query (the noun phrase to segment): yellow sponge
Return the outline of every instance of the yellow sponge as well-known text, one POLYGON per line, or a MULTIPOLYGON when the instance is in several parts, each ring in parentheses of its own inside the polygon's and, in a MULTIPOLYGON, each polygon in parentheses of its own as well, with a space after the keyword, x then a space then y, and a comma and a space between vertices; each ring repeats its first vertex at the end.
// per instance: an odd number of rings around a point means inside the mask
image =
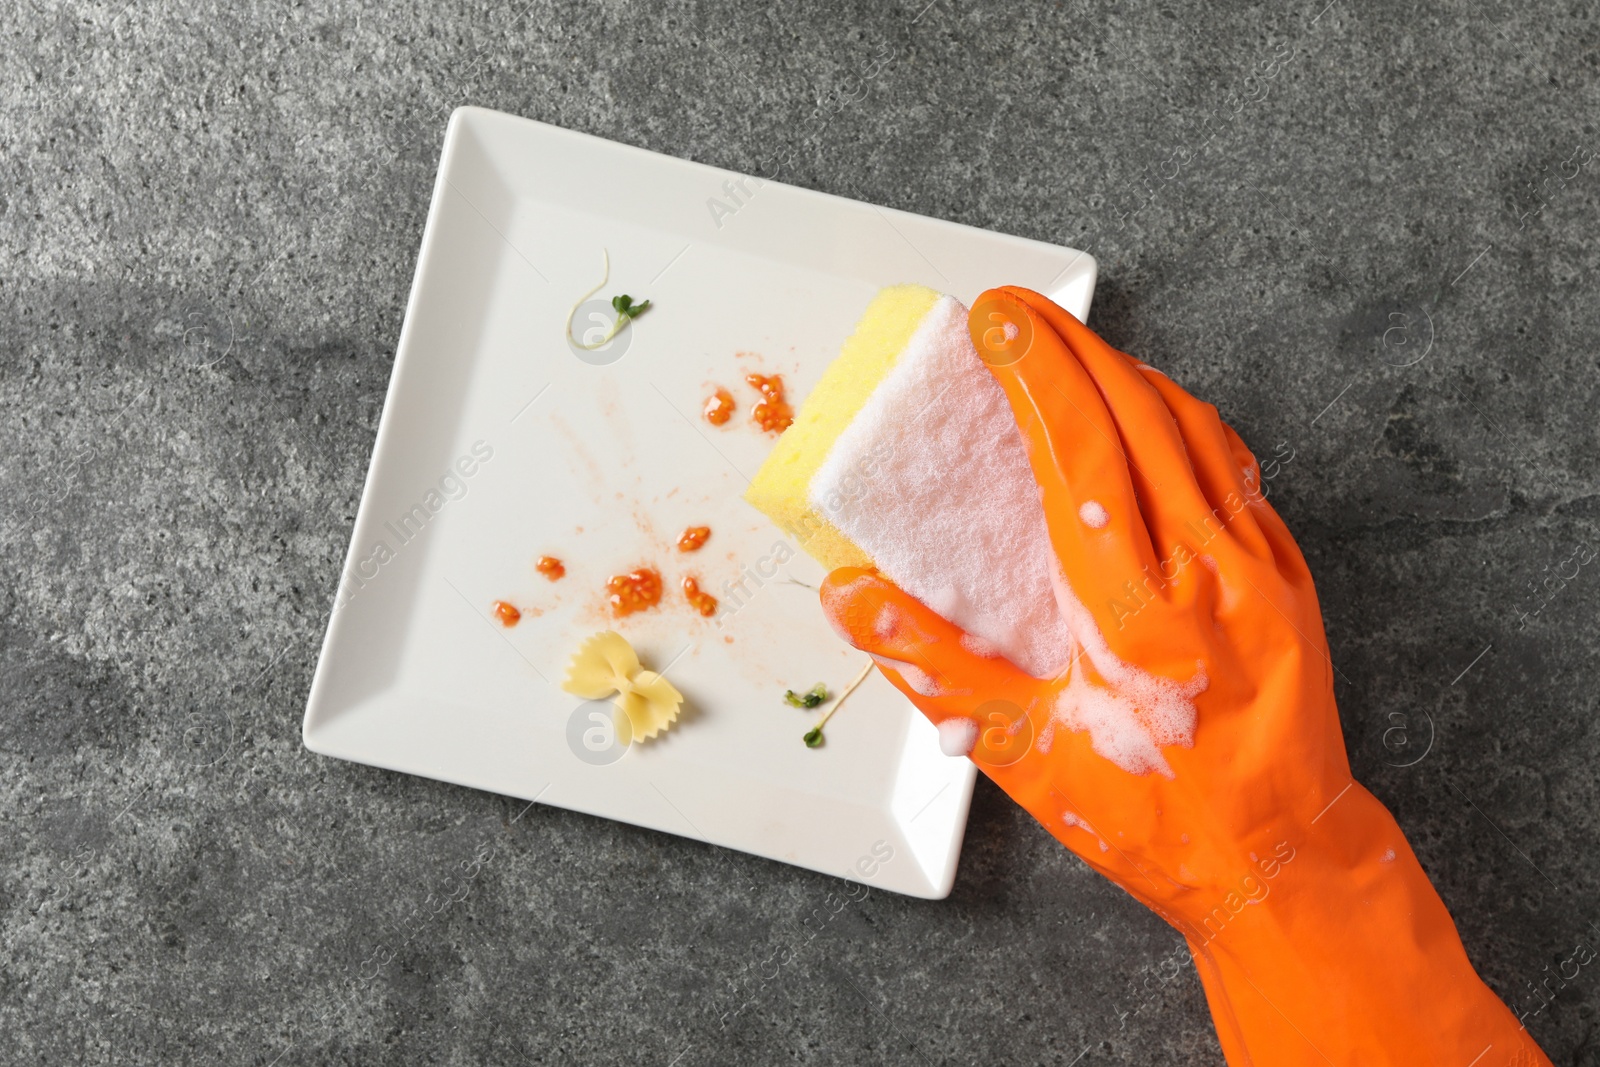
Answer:
POLYGON ((881 291, 748 488, 745 496, 826 567, 870 566, 975 639, 1038 678, 1056 677, 1069 660, 1075 645, 1055 593, 1056 559, 1026 448, 1003 388, 985 366, 972 343, 967 310, 958 300, 919 286, 901 286, 881 291))
POLYGON ((871 302, 855 330, 808 397, 745 493, 745 499, 769 516, 785 532, 799 541, 803 549, 829 569, 845 566, 869 567, 874 561, 813 506, 808 490, 841 433, 848 427, 895 364, 916 330, 941 296, 935 291, 916 284, 884 288, 871 302))

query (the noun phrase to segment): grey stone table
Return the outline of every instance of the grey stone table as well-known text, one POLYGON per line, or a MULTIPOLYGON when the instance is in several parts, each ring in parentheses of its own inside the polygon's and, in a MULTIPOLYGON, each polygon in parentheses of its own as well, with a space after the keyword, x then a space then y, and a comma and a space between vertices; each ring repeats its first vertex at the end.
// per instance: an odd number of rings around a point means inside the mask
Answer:
MULTIPOLYGON (((0 1053, 4 1063, 1220 1064, 1201 993, 1171 930, 1058 846, 992 787, 980 782, 954 896, 938 903, 878 894, 801 933, 831 879, 651 832, 510 800, 316 757, 300 747, 299 721, 373 440, 448 111, 472 102, 737 170, 788 150, 788 182, 1093 251, 1103 267, 1093 317, 1103 333, 1215 402, 1269 463, 1269 490, 1310 558, 1322 596, 1356 773, 1398 814, 1486 978, 1518 1011, 1576 943, 1600 940, 1597 683, 1597 354, 1600 350, 1600 27, 1594 6, 1302 0, 1270 5, 875 3, 752 5, 676 2, 183 3, 18 1, 0 15, 0 1053)), ((1599 1064, 1600 971, 1584 970, 1527 1022, 1559 1064, 1599 1064)))

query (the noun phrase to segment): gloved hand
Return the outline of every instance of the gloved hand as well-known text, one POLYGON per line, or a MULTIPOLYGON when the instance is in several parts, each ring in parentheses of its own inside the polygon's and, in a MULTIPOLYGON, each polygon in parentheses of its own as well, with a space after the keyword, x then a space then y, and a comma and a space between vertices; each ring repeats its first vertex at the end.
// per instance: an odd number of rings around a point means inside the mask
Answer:
POLYGON ((950 738, 977 738, 972 755, 986 773, 1076 854, 1162 916, 1186 937, 1208 997, 1222 1048, 1230 1065, 1394 1065, 1398 1067, 1529 1067, 1549 1062, 1469 963, 1452 921, 1388 810, 1351 777, 1333 695, 1333 674, 1312 579, 1292 536, 1259 491, 1259 468, 1249 450, 1219 416, 1159 372, 1113 349, 1068 313, 1032 291, 1010 287, 985 293, 970 312, 974 342, 1009 399, 1029 453, 1060 569, 1056 592, 1077 648, 1060 677, 1033 679, 873 572, 845 569, 830 574, 821 595, 828 617, 950 738))

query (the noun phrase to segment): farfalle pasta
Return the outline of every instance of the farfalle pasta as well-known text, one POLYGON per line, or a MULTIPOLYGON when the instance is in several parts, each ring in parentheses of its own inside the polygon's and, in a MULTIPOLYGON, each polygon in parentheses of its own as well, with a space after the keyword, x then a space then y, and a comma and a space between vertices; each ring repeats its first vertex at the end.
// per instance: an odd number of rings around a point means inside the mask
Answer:
POLYGON ((636 653, 627 640, 615 631, 604 631, 587 638, 569 662, 562 690, 585 699, 603 699, 614 695, 613 704, 627 716, 633 741, 647 740, 668 729, 677 718, 683 697, 660 673, 643 669, 636 653))

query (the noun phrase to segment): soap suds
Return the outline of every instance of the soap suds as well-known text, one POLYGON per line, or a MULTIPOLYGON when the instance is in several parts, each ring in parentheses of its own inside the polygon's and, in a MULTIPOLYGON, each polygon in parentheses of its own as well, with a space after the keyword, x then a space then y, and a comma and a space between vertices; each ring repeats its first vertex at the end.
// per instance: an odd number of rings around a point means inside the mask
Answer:
POLYGON ((887 657, 872 654, 872 658, 881 667, 895 670, 910 687, 919 695, 929 697, 948 695, 946 688, 927 671, 911 663, 887 657))
POLYGON ((1192 747, 1197 716, 1194 700, 1209 684, 1202 663, 1197 662, 1194 676, 1182 684, 1153 674, 1122 660, 1114 653, 1092 618, 1058 569, 1052 574, 1058 601, 1073 635, 1103 684, 1091 683, 1081 659, 1073 664, 1065 686, 1056 694, 1049 725, 1040 732, 1039 751, 1048 751, 1056 726, 1089 733, 1093 751, 1132 774, 1159 773, 1173 778, 1173 771, 1160 750, 1164 746, 1192 747))
POLYGON ((1102 529, 1109 523, 1109 514, 1103 506, 1094 500, 1088 500, 1081 505, 1078 512, 1081 521, 1092 529, 1102 529))
POLYGON ((1001 652, 994 644, 976 635, 970 634, 963 634, 960 640, 960 644, 966 651, 983 658, 1001 658, 1001 652))
POLYGON ((1062 816, 1062 822, 1069 827, 1079 828, 1096 837, 1101 852, 1108 852, 1110 847, 1106 841, 1100 837, 1089 822, 1081 816, 1069 811, 1063 811, 1062 816))
POLYGON ((1394 861, 1396 857, 1395 849, 1390 848, 1386 850, 1380 860, 1381 863, 1389 863, 1394 861))
POLYGON ((1008 320, 1004 323, 1003 330, 1004 336, 1007 342, 1014 340, 1019 335, 1020 329, 1014 322, 1008 320))
POLYGON ((1003 391, 973 348, 965 308, 951 297, 941 297, 921 322, 896 363, 835 443, 807 490, 811 504, 872 559, 885 576, 963 630, 995 646, 1007 659, 1036 678, 1058 675, 1072 654, 1072 638, 1049 584, 1055 561, 1039 493, 1022 437, 1003 391))
POLYGON ((873 625, 873 635, 881 641, 887 641, 894 637, 901 627, 902 614, 897 607, 889 603, 884 603, 879 609, 875 617, 873 625))
MULTIPOLYGON (((850 582, 838 587, 824 587, 820 595, 825 607, 848 605, 855 601, 863 589, 873 584, 874 578, 869 574, 861 574, 850 582)), ((825 610, 824 615, 835 632, 847 643, 854 644, 857 636, 852 633, 846 624, 848 618, 854 616, 855 612, 837 612, 833 610, 825 610)))
POLYGON ((940 721, 938 728, 941 751, 948 757, 963 757, 969 755, 975 747, 979 734, 978 723, 969 717, 959 716, 940 721))

